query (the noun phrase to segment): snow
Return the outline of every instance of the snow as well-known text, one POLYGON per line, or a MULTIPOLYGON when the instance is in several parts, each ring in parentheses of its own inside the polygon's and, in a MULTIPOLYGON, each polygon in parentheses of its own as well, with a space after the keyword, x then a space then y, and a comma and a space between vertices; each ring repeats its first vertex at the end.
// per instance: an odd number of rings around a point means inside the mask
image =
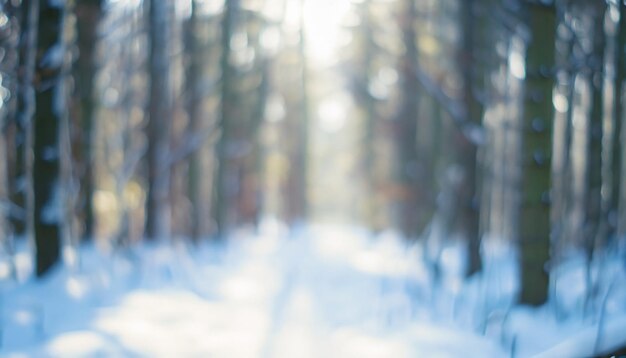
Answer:
POLYGON ((63 208, 62 201, 62 192, 57 179, 50 184, 52 187, 52 194, 48 200, 42 208, 41 217, 42 222, 49 224, 57 224, 62 222, 62 212, 63 208))
MULTIPOLYGON (((514 250, 502 242, 491 240, 483 248, 486 258, 483 276, 461 279, 463 245, 452 243, 444 245, 441 255, 441 280, 439 284, 423 262, 424 250, 418 245, 409 245, 390 231, 374 237, 359 228, 317 225, 290 232, 279 224, 265 222, 259 235, 237 234, 224 243, 208 243, 195 247, 179 242, 140 245, 132 248, 111 250, 89 246, 81 248, 74 264, 59 268, 45 280, 28 279, 32 263, 25 246, 19 248, 15 263, 18 270, 18 283, 7 278, 1 281, 0 312, 0 356, 15 357, 63 356, 80 357, 102 356, 321 357, 497 357, 510 356, 571 357, 592 355, 596 346, 604 353, 625 345, 626 317, 624 265, 609 259, 603 269, 612 278, 613 286, 603 305, 606 315, 605 321, 575 314, 579 300, 572 298, 562 307, 566 318, 556 319, 549 305, 536 309, 514 306, 515 284, 514 250)), ((563 285, 573 285, 581 279, 579 261, 561 266, 560 279, 563 285)), ((570 295, 581 296, 577 287, 570 295)))

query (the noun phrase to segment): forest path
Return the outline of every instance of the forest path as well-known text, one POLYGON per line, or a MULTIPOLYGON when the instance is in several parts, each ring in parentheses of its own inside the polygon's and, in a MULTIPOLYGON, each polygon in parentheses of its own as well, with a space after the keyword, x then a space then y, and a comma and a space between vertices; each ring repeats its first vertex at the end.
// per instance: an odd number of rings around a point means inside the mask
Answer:
POLYGON ((92 253, 83 258, 85 265, 80 272, 60 271, 47 285, 22 288, 6 296, 3 307, 4 333, 0 355, 89 357, 94 356, 210 357, 274 358, 341 357, 375 358, 428 356, 447 357, 467 356, 486 357, 500 355, 499 349, 486 339, 467 332, 424 321, 414 315, 419 300, 408 288, 417 271, 415 259, 400 240, 392 238, 375 239, 353 230, 316 229, 297 234, 244 236, 217 250, 211 247, 177 250, 168 244, 139 248, 133 260, 92 253))

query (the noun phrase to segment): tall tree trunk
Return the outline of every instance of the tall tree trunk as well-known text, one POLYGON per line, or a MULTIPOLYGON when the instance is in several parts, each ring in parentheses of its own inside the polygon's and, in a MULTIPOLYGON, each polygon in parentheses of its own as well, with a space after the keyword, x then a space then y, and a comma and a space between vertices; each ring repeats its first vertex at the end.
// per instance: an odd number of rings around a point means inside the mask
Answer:
POLYGON ((35 78, 36 102, 34 117, 33 175, 34 189, 34 232, 36 248, 36 274, 43 277, 60 258, 61 232, 64 211, 63 207, 61 177, 60 173, 62 149, 60 141, 62 122, 67 120, 66 63, 66 45, 64 37, 64 30, 67 7, 66 2, 55 0, 43 0, 39 7, 38 44, 35 78))
POLYGON ((555 8, 553 3, 528 2, 527 6, 529 19, 530 42, 526 53, 526 75, 523 106, 522 175, 522 202, 519 215, 519 230, 521 258, 521 303, 539 306, 547 300, 548 276, 545 270, 545 265, 549 257, 550 231, 550 191, 553 112, 552 97, 554 78, 556 23, 555 8))
POLYGON ((592 31, 593 47, 589 62, 591 69, 590 81, 591 85, 591 104, 587 134, 587 156, 585 171, 586 180, 585 215, 585 237, 587 253, 591 257, 596 237, 600 234, 602 215, 602 147, 603 125, 603 100, 604 78, 603 73, 605 43, 604 18, 605 7, 604 2, 597 2, 587 8, 593 19, 592 31))
POLYGON ((244 177, 241 190, 240 202, 241 204, 240 212, 242 213, 243 223, 254 227, 258 227, 261 211, 261 186, 263 154, 263 148, 261 144, 260 132, 266 109, 267 101, 270 91, 271 80, 270 75, 270 58, 262 58, 259 61, 260 83, 256 91, 256 99, 252 116, 252 123, 249 127, 248 137, 251 142, 252 150, 249 154, 245 164, 244 177))
POLYGON ((84 240, 91 240, 94 233, 94 210, 93 205, 94 177, 93 173, 94 161, 92 147, 94 140, 94 120, 96 105, 94 96, 95 86, 95 78, 98 67, 95 50, 99 39, 98 32, 100 21, 102 17, 102 0, 83 0, 76 3, 75 11, 77 22, 77 41, 79 52, 79 56, 75 64, 76 92, 78 103, 78 122, 80 126, 78 137, 78 143, 79 149, 74 151, 80 184, 80 194, 78 210, 83 221, 83 228, 82 235, 84 240))
MULTIPOLYGON (((10 191, 12 182, 10 181, 11 175, 10 167, 15 166, 15 161, 10 155, 13 139, 17 134, 13 124, 16 108, 14 96, 0 96, 0 107, 0 248, 10 257, 14 254, 13 231, 9 222, 24 218, 19 216, 21 213, 11 201, 10 191)), ((0 59, 0 87, 4 90, 9 90, 11 94, 19 90, 17 72, 19 68, 18 57, 20 39, 15 35, 20 29, 20 13, 17 2, 16 4, 4 0, 0 4, 0 12, 4 17, 5 23, 0 28, 0 51, 2 55, 0 59)), ((8 261, 10 265, 10 272, 13 276, 15 272, 10 258, 8 261)), ((19 220, 19 224, 23 224, 24 220, 19 220)))
POLYGON ((21 29, 19 49, 18 82, 17 88, 16 129, 14 141, 15 168, 13 186, 10 191, 12 202, 22 209, 22 215, 12 217, 12 222, 14 233, 19 236, 29 235, 29 231, 32 224, 32 179, 31 175, 32 169, 32 158, 26 154, 32 146, 32 121, 35 108, 35 94, 33 86, 37 48, 37 33, 39 10, 39 0, 23 0, 21 12, 21 29))
POLYGON ((150 86, 149 109, 149 119, 147 127, 148 147, 147 151, 148 167, 148 190, 146 202, 146 237, 150 239, 162 239, 170 235, 171 211, 169 198, 170 178, 170 160, 169 156, 170 132, 173 110, 173 100, 170 73, 170 41, 169 20, 171 7, 169 0, 152 0, 147 2, 149 9, 149 36, 150 46, 149 69, 150 86))
POLYGON ((305 20, 305 12, 306 0, 301 0, 300 17, 300 36, 299 51, 301 66, 301 114, 298 129, 299 146, 296 151, 296 160, 295 165, 292 169, 298 171, 297 180, 297 189, 293 194, 297 195, 296 205, 294 212, 298 221, 303 221, 308 217, 309 213, 308 193, 309 165, 308 161, 309 157, 309 110, 308 65, 306 48, 307 44, 305 20))
POLYGON ((236 21, 236 17, 239 7, 239 0, 231 0, 226 2, 221 26, 222 34, 221 42, 222 52, 220 62, 221 72, 221 93, 219 126, 221 134, 216 150, 218 161, 215 184, 214 207, 216 226, 216 234, 218 238, 222 238, 226 235, 232 224, 232 202, 234 198, 231 178, 233 169, 230 160, 231 155, 230 145, 232 133, 232 113, 236 105, 233 100, 234 95, 233 82, 235 73, 232 64, 232 52, 230 44, 236 21))
POLYGON ((375 47, 374 40, 373 19, 371 13, 372 0, 366 0, 360 6, 361 10, 362 26, 363 55, 359 83, 363 88, 359 91, 363 93, 362 100, 364 106, 365 124, 365 134, 363 137, 363 168, 365 179, 365 189, 368 194, 364 196, 365 213, 364 213, 366 224, 371 230, 377 229, 376 224, 376 195, 374 194, 376 190, 376 124, 377 120, 375 99, 371 96, 369 88, 372 79, 374 68, 373 64, 375 47))
MULTIPOLYGON (((480 249, 480 221, 478 201, 477 162, 478 149, 477 144, 473 143, 464 135, 456 143, 458 162, 462 168, 462 177, 460 205, 460 229, 468 241, 469 252, 468 275, 472 275, 480 270, 481 266, 480 249)), ((482 89, 484 85, 480 65, 476 60, 476 37, 478 28, 475 23, 475 11, 476 2, 472 0, 461 0, 461 7, 460 11, 462 18, 463 44, 460 57, 463 80, 463 98, 468 120, 478 126, 482 125, 483 106, 477 98, 473 88, 482 89)))
POLYGON ((626 120, 624 108, 624 84, 626 76, 626 4, 622 1, 618 1, 619 13, 619 21, 615 45, 615 60, 614 107, 612 141, 611 140, 612 170, 611 199, 609 210, 609 214, 612 218, 609 235, 621 238, 626 237, 626 179, 626 141, 626 125, 624 125, 626 120))
POLYGON ((293 145, 291 149, 292 153, 291 163, 289 169, 289 189, 287 195, 287 209, 288 220, 291 225, 301 223, 309 216, 308 190, 309 162, 309 140, 308 136, 309 116, 309 103, 308 70, 306 48, 305 7, 307 0, 300 0, 299 27, 299 34, 300 38, 298 50, 300 69, 300 78, 301 82, 300 91, 299 114, 295 114, 294 137, 297 140, 292 141, 293 145))
POLYGON ((585 164, 585 198, 584 241, 585 250, 587 258, 586 273, 586 281, 588 292, 586 306, 592 297, 592 290, 591 263, 596 247, 605 234, 604 230, 605 220, 603 212, 602 188, 603 184, 602 171, 602 154, 604 107, 603 99, 605 38, 604 21, 606 6, 605 2, 595 2, 589 4, 585 11, 592 19, 592 35, 593 47, 588 62, 591 69, 590 81, 591 85, 591 106, 588 119, 587 138, 587 156, 585 164))
POLYGON ((419 84, 415 74, 415 66, 418 66, 418 54, 414 21, 418 15, 414 0, 404 0, 401 18, 401 24, 402 38, 405 49, 400 59, 401 87, 402 88, 400 110, 396 124, 397 148, 399 159, 398 178, 402 187, 406 189, 407 195, 400 201, 400 229, 407 238, 415 238, 426 225, 428 220, 425 214, 425 207, 429 206, 430 201, 426 198, 432 194, 432 187, 426 179, 432 173, 427 173, 430 167, 425 161, 434 160, 423 155, 418 159, 417 137, 418 111, 416 98, 419 84))
MULTIPOLYGON (((188 62, 186 72, 186 95, 189 133, 193 135, 198 133, 202 130, 201 115, 201 107, 202 99, 200 91, 200 85, 202 77, 202 72, 200 46, 197 36, 198 26, 198 5, 197 0, 192 0, 191 5, 191 13, 185 28, 186 54, 188 62)), ((200 152, 200 147, 190 155, 188 163, 187 184, 188 198, 191 204, 191 211, 190 215, 191 229, 190 233, 192 240, 197 241, 200 237, 202 233, 202 221, 209 215, 205 211, 202 202, 201 182, 203 175, 203 168, 200 152)))

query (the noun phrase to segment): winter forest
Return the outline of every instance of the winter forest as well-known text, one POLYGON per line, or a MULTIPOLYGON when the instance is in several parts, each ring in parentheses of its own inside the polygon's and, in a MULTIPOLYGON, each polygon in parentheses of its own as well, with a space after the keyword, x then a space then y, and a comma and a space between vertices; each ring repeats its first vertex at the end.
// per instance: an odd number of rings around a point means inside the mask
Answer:
POLYGON ((602 357, 626 355, 626 6, 625 0, 0 0, 0 356, 19 357, 602 357))

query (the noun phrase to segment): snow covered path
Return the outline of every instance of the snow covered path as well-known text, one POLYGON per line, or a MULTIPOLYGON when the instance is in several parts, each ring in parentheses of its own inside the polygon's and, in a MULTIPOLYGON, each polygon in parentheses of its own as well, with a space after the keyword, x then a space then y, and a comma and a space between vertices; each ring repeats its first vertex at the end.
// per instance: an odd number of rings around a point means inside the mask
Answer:
MULTIPOLYGON (((125 356, 176 357, 260 357, 264 358, 351 357, 508 357, 508 349, 500 346, 499 335, 480 336, 466 325, 462 326, 463 317, 472 317, 471 304, 459 294, 456 281, 449 279, 450 292, 437 296, 418 257, 400 241, 390 236, 373 239, 354 230, 329 229, 321 227, 288 238, 280 233, 236 238, 224 247, 205 246, 193 249, 168 245, 143 246, 128 253, 103 255, 92 249, 83 249, 81 269, 60 270, 46 281, 3 287, 1 304, 2 320, 0 356, 61 357, 125 356), (447 319, 446 312, 456 319, 447 319)), ((517 353, 528 352, 535 348, 524 345, 517 353)))

